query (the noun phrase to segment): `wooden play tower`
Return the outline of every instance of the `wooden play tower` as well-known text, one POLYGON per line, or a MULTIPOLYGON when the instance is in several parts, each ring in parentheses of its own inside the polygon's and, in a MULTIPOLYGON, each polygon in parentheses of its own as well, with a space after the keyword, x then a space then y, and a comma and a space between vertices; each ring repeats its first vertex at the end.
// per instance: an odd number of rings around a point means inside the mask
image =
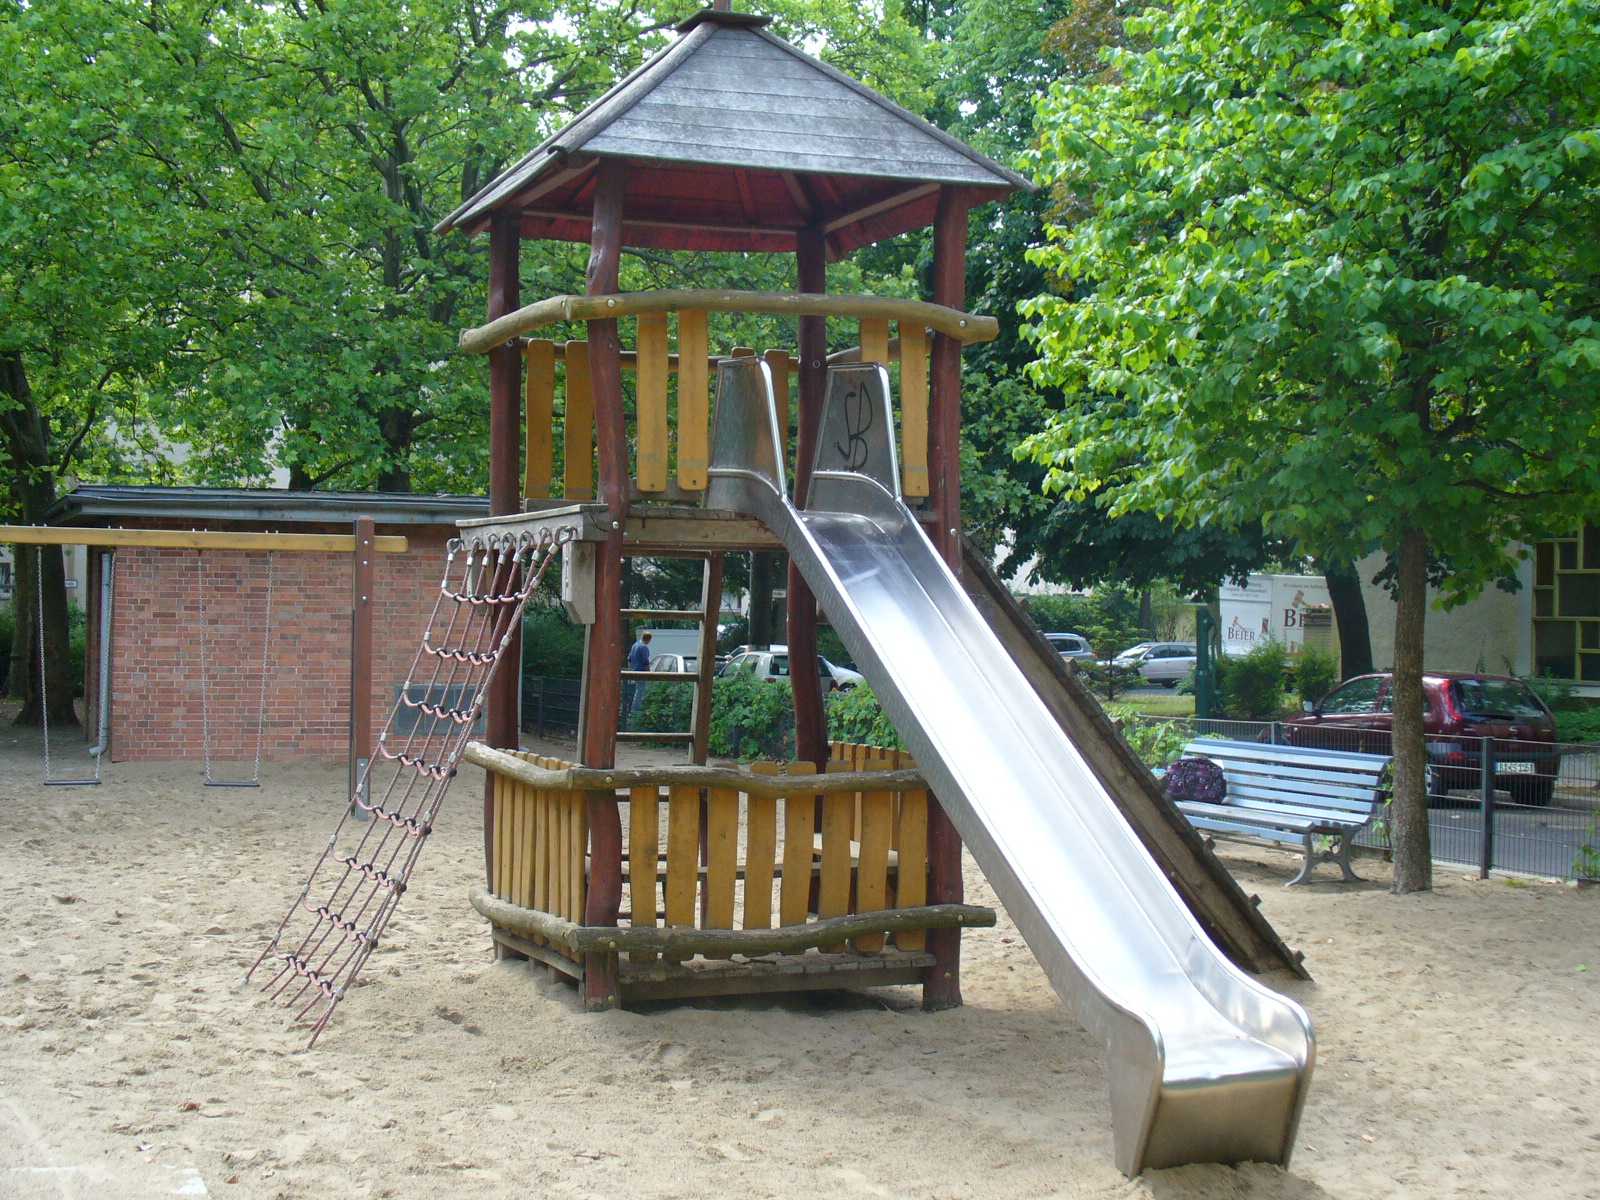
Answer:
MULTIPOLYGON (((1107 743, 1091 756, 1139 811, 1129 816, 1206 924, 1246 966, 1293 965, 1286 950, 1174 813, 987 571, 963 549, 959 460, 962 345, 996 336, 996 321, 963 312, 969 210, 1030 186, 1023 178, 767 32, 768 18, 726 10, 721 1, 684 22, 676 41, 450 215, 438 229, 488 234, 491 266, 488 323, 461 335, 462 349, 490 357, 492 517, 462 526, 476 534, 575 529, 564 587, 593 578, 577 764, 517 755, 517 673, 502 671, 488 700, 488 747, 467 755, 491 769, 485 805, 487 882, 474 901, 491 922, 499 952, 537 958, 580 980, 589 1008, 663 996, 921 982, 928 1009, 960 1004, 959 928, 994 919, 962 903, 961 844, 912 765, 872 748, 829 746, 819 675, 794 669, 797 762, 741 771, 704 766, 723 555, 782 547, 756 520, 704 507, 715 358, 762 354, 771 369, 795 502, 805 501, 830 360, 897 364, 901 489, 950 569, 973 580, 1062 721, 1107 743), (631 556, 703 560, 702 650, 683 769, 616 771, 627 623, 652 616, 623 609, 623 562, 631 556), (795 254, 797 293, 688 290, 618 293, 622 247, 795 254), (825 266, 873 242, 932 225, 933 263, 930 302, 826 293, 825 266), (590 243, 585 293, 522 303, 518 254, 524 237, 590 243), (792 347, 719 346, 710 313, 793 316, 798 332, 792 347), (586 321, 583 340, 552 342, 542 328, 586 321)), ((811 591, 792 565, 786 583, 790 662, 815 661, 818 613, 811 591)))

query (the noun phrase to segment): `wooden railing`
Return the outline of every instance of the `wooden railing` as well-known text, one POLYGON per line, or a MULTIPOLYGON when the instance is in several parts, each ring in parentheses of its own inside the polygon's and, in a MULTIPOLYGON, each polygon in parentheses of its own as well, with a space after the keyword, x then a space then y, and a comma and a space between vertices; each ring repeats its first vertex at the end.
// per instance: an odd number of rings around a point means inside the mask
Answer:
MULTIPOLYGON (((859 345, 829 358, 899 363, 899 405, 903 489, 908 497, 929 495, 927 463, 930 333, 942 333, 963 342, 993 339, 999 330, 994 319, 917 301, 886 297, 745 292, 668 290, 593 297, 562 296, 541 301, 460 336, 467 351, 480 352, 550 324, 573 320, 637 317, 637 346, 622 355, 622 369, 635 373, 635 414, 632 429, 636 489, 643 498, 695 498, 706 488, 711 414, 710 383, 717 359, 710 353, 709 312, 833 317, 859 321, 859 345), (676 347, 672 346, 671 317, 676 314, 676 347)), ((581 502, 595 498, 594 395, 587 341, 525 340, 527 423, 524 496, 537 501, 556 497, 581 502), (555 477, 556 443, 561 440, 563 475, 555 477), (565 402, 559 422, 556 414, 558 395, 565 402)), ((789 349, 761 351, 770 368, 787 453, 792 452, 794 400, 790 392, 798 364, 789 349)), ((733 356, 756 354, 754 347, 734 347, 733 356)))
POLYGON ((755 763, 743 771, 673 768, 652 771, 587 769, 531 755, 469 748, 469 759, 512 771, 509 758, 545 769, 529 777, 626 788, 623 919, 615 929, 583 928, 587 792, 581 787, 542 788, 495 771, 492 897, 505 905, 473 900, 490 919, 578 955, 598 948, 624 951, 634 964, 811 948, 878 954, 892 944, 900 951, 923 950, 928 928, 992 923, 992 913, 953 905, 927 907, 929 796, 903 753, 836 742, 828 773, 850 772, 832 789, 810 763, 755 763), (887 771, 882 789, 862 776, 887 771), (763 936, 771 946, 752 947, 763 936))

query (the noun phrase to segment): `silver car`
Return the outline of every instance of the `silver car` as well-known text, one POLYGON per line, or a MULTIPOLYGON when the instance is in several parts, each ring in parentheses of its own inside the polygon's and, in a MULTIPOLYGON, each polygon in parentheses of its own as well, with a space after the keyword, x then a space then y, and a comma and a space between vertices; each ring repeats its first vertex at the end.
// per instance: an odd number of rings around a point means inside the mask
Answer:
POLYGON ((1152 642, 1139 644, 1118 654, 1113 661, 1116 666, 1135 668, 1144 681, 1173 687, 1196 668, 1196 647, 1194 643, 1152 642))

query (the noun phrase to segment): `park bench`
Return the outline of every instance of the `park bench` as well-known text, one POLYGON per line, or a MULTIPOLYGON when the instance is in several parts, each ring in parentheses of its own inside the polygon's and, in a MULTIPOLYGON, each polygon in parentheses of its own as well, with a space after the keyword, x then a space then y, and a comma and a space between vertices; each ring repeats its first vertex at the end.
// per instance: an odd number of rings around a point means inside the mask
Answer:
POLYGON ((1353 836, 1372 823, 1388 796, 1390 756, 1321 749, 1215 739, 1198 739, 1185 745, 1184 755, 1208 759, 1223 770, 1227 791, 1221 804, 1178 800, 1177 806, 1196 828, 1242 834, 1304 846, 1305 860, 1299 872, 1286 886, 1308 882, 1316 864, 1331 861, 1341 866, 1345 881, 1361 881, 1350 866, 1349 853, 1353 836), (1333 838, 1333 847, 1318 848, 1318 838, 1333 838))

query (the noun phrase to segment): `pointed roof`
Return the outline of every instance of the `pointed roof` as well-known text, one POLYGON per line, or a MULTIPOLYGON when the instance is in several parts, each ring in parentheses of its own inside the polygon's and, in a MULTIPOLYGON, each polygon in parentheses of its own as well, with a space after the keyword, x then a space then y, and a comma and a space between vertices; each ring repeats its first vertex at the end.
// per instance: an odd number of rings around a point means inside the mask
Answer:
POLYGON ((824 226, 833 255, 931 223, 941 186, 969 188, 983 201, 1033 187, 1028 181, 851 78, 766 32, 767 17, 705 9, 684 23, 680 37, 438 224, 437 230, 480 231, 497 212, 520 212, 523 237, 588 241, 596 166, 603 157, 630 163, 623 240, 634 246, 706 250, 793 251, 797 231, 814 222, 824 226))

